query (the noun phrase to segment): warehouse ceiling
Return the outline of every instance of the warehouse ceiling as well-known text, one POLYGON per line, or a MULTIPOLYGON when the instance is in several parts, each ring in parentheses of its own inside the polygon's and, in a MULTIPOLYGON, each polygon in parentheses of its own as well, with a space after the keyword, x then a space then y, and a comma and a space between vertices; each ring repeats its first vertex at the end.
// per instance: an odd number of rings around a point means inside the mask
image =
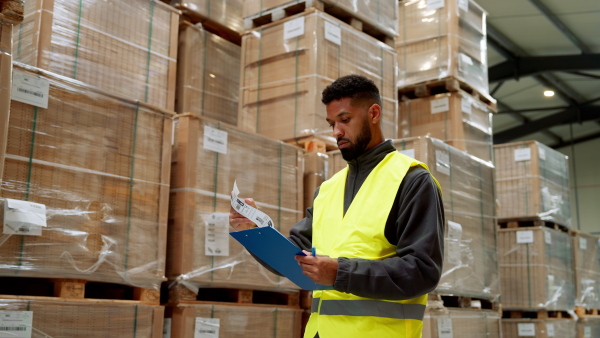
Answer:
POLYGON ((487 27, 488 39, 488 59, 490 92, 498 102, 498 112, 493 119, 494 143, 502 143, 523 140, 534 139, 554 148, 575 144, 600 137, 600 0, 476 0, 488 13, 487 27), (556 93, 551 97, 545 97, 544 92, 550 90, 556 93))

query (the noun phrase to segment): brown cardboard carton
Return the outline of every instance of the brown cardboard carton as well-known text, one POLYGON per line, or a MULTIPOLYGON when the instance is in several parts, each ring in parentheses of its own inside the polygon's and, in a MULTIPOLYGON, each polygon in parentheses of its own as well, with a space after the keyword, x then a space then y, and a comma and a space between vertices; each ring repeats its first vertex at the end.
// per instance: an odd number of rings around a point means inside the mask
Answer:
POLYGON ((177 46, 177 29, 179 14, 171 7, 157 0, 106 1, 50 0, 28 0, 25 5, 25 20, 13 31, 16 48, 14 55, 15 60, 77 80, 111 93, 153 105, 165 109, 173 110, 174 106, 177 46))
POLYGON ((327 154, 315 152, 307 152, 304 157, 304 209, 312 207, 314 195, 316 190, 324 181, 328 179, 328 169, 329 159, 327 154))
POLYGON ((574 264, 575 272, 576 302, 575 306, 580 306, 589 309, 600 309, 600 244, 599 246, 600 237, 580 232, 574 234, 573 239, 574 264))
POLYGON ((596 317, 585 317, 577 319, 576 330, 576 338, 591 338, 600 336, 600 318, 596 317))
POLYGON ((575 330, 576 322, 572 319, 555 319, 551 318, 545 319, 529 319, 531 318, 514 319, 502 318, 502 326, 503 336, 506 338, 533 337, 546 338, 557 337, 572 338, 576 337, 575 330))
POLYGON ((216 23, 221 26, 225 27, 233 32, 242 33, 244 29, 242 14, 243 4, 244 0, 170 0, 171 5, 182 10, 187 14, 202 22, 208 21, 216 23))
POLYGON ((478 338, 483 337, 498 338, 502 337, 501 332, 501 316, 499 312, 490 310, 451 308, 447 308, 434 311, 428 310, 425 315, 423 326, 423 338, 443 338, 447 337, 478 338))
POLYGON ((8 121, 10 113, 10 102, 12 83, 12 25, 0 21, 0 183, 2 179, 4 164, 4 159, 7 141, 8 131, 8 121))
MULTIPOLYGON (((0 244, 0 275, 59 278, 71 278, 127 284, 157 289, 164 276, 169 179, 173 114, 135 101, 119 98, 72 80, 36 68, 14 63, 14 76, 28 76, 49 82, 48 108, 44 109, 12 100, 8 132, 8 140, 0 197, 39 203, 46 205, 47 227, 43 228, 39 237, 20 234, 5 234, 0 244)), ((4 199, 0 213, 4 212, 4 199)))

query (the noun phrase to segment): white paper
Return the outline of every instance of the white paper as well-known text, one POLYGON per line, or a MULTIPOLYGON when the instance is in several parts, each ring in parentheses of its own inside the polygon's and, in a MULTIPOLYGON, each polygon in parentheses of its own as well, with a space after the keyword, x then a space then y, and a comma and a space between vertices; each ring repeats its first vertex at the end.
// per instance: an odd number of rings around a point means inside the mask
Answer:
POLYGON ((10 234, 39 236, 43 233, 41 227, 47 227, 45 205, 42 204, 25 201, 9 199, 4 199, 4 219, 3 234, 10 234))
POLYGON ((547 232, 544 232, 545 239, 545 243, 549 245, 553 244, 552 243, 552 235, 551 233, 546 231, 547 232))
POLYGON ((584 329, 584 337, 587 338, 592 338, 592 333, 591 326, 585 326, 584 329))
POLYGON ((229 256, 229 213, 213 213, 208 218, 205 225, 205 256, 229 256))
POLYGON ((431 114, 435 114, 449 111, 450 107, 449 102, 449 98, 447 97, 443 97, 443 98, 432 100, 430 103, 431 114))
POLYGON ((170 318, 166 318, 164 319, 163 330, 163 338, 169 338, 171 337, 171 333, 172 319, 170 318))
POLYGON ((224 131, 208 126, 204 126, 204 137, 203 148, 227 155, 227 148, 228 132, 224 131))
POLYGON ((284 40, 290 39, 304 34, 304 23, 305 17, 301 17, 296 19, 288 21, 284 23, 284 40))
POLYGON ((342 40, 341 28, 327 21, 325 21, 325 39, 326 39, 336 44, 341 46, 342 40))
POLYGON ((466 98, 461 98, 461 111, 467 114, 472 114, 472 104, 470 99, 466 98))
POLYGON ((13 74, 13 82, 12 86, 11 99, 17 101, 46 109, 48 108, 49 92, 49 80, 35 76, 30 75, 16 69, 13 74))
POLYGON ((579 246, 581 250, 587 250, 587 239, 582 237, 579 237, 579 246))
POLYGON ((546 152, 544 148, 540 147, 538 147, 539 158, 542 160, 546 160, 546 152))
POLYGON ((426 9, 429 10, 433 10, 437 9, 442 8, 445 6, 445 1, 443 0, 427 0, 427 4, 426 9))
POLYGON ((546 326, 547 332, 547 336, 550 337, 554 337, 555 335, 554 324, 552 323, 547 323, 546 326))
POLYGON ((33 311, 0 311, 0 337, 23 338, 32 338, 32 325, 33 311))
POLYGON ((415 156, 415 150, 413 149, 405 149, 403 150, 399 150, 399 152, 403 154, 412 158, 416 157, 415 156))
POLYGON ((458 223, 452 221, 448 221, 448 249, 448 262, 455 265, 461 265, 461 251, 460 246, 463 232, 462 225, 458 223))
POLYGON ((517 243, 520 244, 529 243, 533 243, 534 241, 534 234, 532 230, 526 230, 524 231, 517 231, 516 233, 517 239, 517 243))
POLYGON ((233 192, 231 199, 231 206, 239 213, 247 218, 253 222, 259 227, 263 227, 268 226, 273 227, 274 224, 272 220, 268 215, 261 211, 251 206, 246 204, 244 200, 238 197, 239 191, 236 181, 234 181, 234 185, 233 192))
POLYGON ((452 319, 450 318, 438 318, 437 323, 438 321, 438 338, 453 338, 452 323, 452 319))
POLYGON ((219 338, 220 318, 210 318, 196 317, 195 324, 194 334, 194 338, 219 338))
POLYGON ((436 170, 440 173, 442 173, 449 176, 450 174, 450 170, 449 157, 448 153, 445 152, 441 150, 437 150, 435 151, 436 155, 436 170))
POLYGON ((469 1, 467 0, 458 0, 458 7, 466 12, 468 12, 469 1))
POLYGON ((518 336, 523 337, 535 337, 535 324, 533 323, 518 323, 518 336))
POLYGON ((515 149, 514 152, 514 158, 515 162, 531 160, 531 149, 529 148, 521 148, 519 149, 515 149))

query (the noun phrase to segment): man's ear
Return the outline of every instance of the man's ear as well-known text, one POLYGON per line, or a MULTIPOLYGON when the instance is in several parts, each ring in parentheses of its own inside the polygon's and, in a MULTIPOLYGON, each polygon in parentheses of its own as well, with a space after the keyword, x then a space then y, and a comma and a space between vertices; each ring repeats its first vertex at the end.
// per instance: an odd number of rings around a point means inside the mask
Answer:
POLYGON ((372 104, 369 108, 368 112, 368 116, 369 120, 372 124, 377 124, 381 118, 381 107, 377 104, 372 104))

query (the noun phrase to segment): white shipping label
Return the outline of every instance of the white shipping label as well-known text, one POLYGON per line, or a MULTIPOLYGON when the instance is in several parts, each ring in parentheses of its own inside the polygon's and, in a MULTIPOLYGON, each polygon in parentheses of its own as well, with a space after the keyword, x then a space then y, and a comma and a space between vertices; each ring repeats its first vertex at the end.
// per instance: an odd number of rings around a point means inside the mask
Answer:
POLYGON ((540 147, 538 147, 539 158, 542 160, 546 160, 546 152, 544 148, 540 147))
POLYGON ((45 205, 42 204, 25 201, 9 199, 4 199, 4 225, 3 234, 9 234, 32 235, 39 236, 41 235, 41 227, 46 227, 46 210, 45 205))
POLYGON ((527 231, 517 231, 516 233, 517 239, 516 239, 518 244, 533 243, 534 241, 534 235, 533 231, 529 230, 525 230, 527 231))
POLYGON ((449 157, 448 153, 445 152, 441 150, 436 150, 436 170, 440 173, 442 173, 449 176, 450 174, 450 170, 449 157))
POLYGON ((579 240, 579 246, 581 250, 587 250, 587 239, 582 237, 580 237, 579 240))
POLYGON ((284 40, 290 39, 295 37, 302 36, 304 33, 305 20, 304 16, 296 19, 288 21, 284 23, 284 40))
POLYGON ((545 231, 544 234, 545 238, 545 242, 546 244, 551 245, 552 243, 552 234, 549 232, 545 231))
POLYGON ((13 74, 13 82, 12 86, 11 99, 17 101, 46 109, 48 108, 49 92, 49 86, 50 88, 49 80, 35 76, 29 75, 16 69, 13 74))
POLYGON ((584 337, 587 338, 592 338, 592 331, 591 326, 585 326, 584 329, 584 337))
POLYGON ((514 161, 517 162, 522 161, 526 161, 531 159, 531 149, 529 148, 523 148, 519 149, 515 149, 514 152, 514 161))
POLYGON ((461 111, 467 114, 472 114, 472 104, 470 99, 466 98, 462 98, 461 101, 461 111))
POLYGON ((196 317, 195 323, 194 338, 219 338, 220 318, 208 318, 196 317))
POLYGON ((336 44, 341 46, 342 40, 341 28, 338 26, 326 21, 325 24, 325 39, 326 39, 336 44))
POLYGON ((227 150, 228 132, 224 131, 208 126, 204 126, 204 131, 203 148, 227 155, 227 150))
POLYGON ((23 338, 32 338, 32 325, 33 311, 0 311, 0 337, 23 338))
POLYGON ((463 232, 461 224, 452 221, 448 221, 447 254, 448 262, 454 265, 461 265, 461 246, 462 232, 463 232))
POLYGON ((555 335, 554 324, 552 323, 548 323, 546 324, 547 332, 547 336, 550 337, 554 337, 555 335))
POLYGON ((172 319, 170 318, 166 318, 164 319, 163 330, 163 338, 169 338, 171 337, 171 333, 172 319))
POLYGON ((427 0, 426 10, 433 10, 437 9, 442 8, 445 6, 445 1, 443 0, 427 0))
POLYGON ((229 256, 229 213, 214 213, 208 217, 205 226, 205 256, 229 256))
POLYGON ((452 319, 450 318, 438 318, 437 322, 438 324, 438 337, 441 338, 453 338, 452 323, 452 319))
POLYGON ((535 324, 533 323, 519 323, 518 326, 518 336, 523 337, 535 337, 535 324))
POLYGON ((468 12, 469 0, 458 0, 458 7, 466 12, 468 12))
POLYGON ((413 149, 406 149, 402 150, 399 150, 399 152, 403 154, 412 158, 415 158, 415 150, 413 149))
POLYGON ((244 200, 240 199, 238 196, 240 192, 239 191, 236 181, 234 181, 233 193, 231 199, 231 206, 239 213, 249 219, 253 222, 259 227, 263 227, 268 226, 273 227, 274 225, 273 221, 268 215, 261 211, 251 206, 246 204, 244 200))
POLYGON ((431 101, 430 104, 431 114, 435 114, 449 111, 450 107, 449 102, 449 98, 447 97, 443 97, 445 98, 436 99, 431 101))

